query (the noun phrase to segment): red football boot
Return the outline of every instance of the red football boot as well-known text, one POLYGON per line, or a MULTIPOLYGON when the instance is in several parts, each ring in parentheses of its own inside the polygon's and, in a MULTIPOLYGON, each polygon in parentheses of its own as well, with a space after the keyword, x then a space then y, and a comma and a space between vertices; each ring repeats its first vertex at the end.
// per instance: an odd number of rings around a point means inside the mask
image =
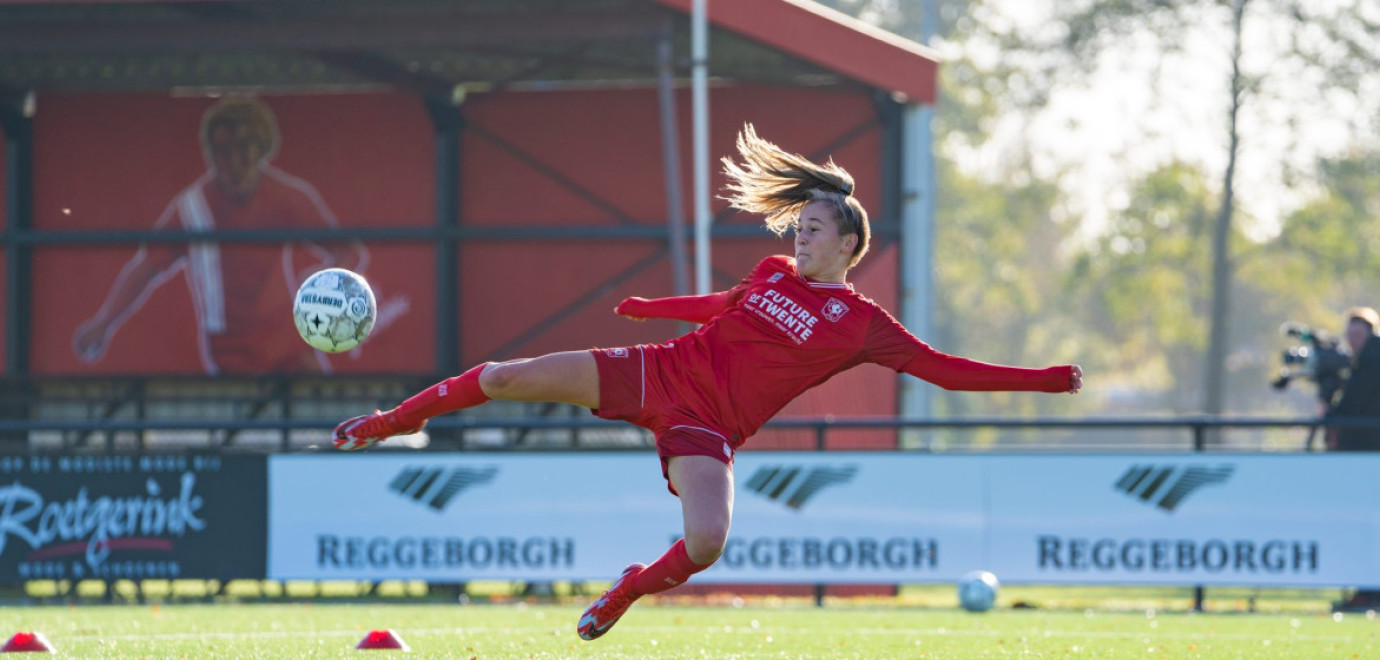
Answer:
POLYGON ((413 428, 403 428, 396 418, 396 414, 391 411, 385 413, 377 410, 370 414, 355 417, 338 424, 334 431, 333 440, 334 447, 343 451, 353 451, 367 448, 392 436, 418 433, 425 425, 425 421, 413 428))
POLYGON ((577 625, 577 632, 582 639, 589 641, 596 639, 608 632, 640 595, 632 593, 632 580, 647 567, 639 562, 628 566, 617 581, 598 599, 594 601, 584 613, 577 625))

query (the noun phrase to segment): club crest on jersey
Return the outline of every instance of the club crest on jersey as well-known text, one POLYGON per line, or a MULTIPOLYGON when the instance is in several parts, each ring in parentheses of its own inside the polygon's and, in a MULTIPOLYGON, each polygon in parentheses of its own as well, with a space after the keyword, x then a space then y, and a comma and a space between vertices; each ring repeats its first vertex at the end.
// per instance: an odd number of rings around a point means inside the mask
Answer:
POLYGON ((775 283, 780 281, 783 278, 784 274, 779 272, 771 275, 768 279, 768 283, 775 283))
POLYGON ((835 298, 830 298, 823 307, 822 313, 825 318, 832 322, 837 322, 849 311, 849 307, 844 303, 835 298))
POLYGON ((614 358, 628 358, 628 348, 613 348, 611 349, 604 349, 607 356, 614 358))

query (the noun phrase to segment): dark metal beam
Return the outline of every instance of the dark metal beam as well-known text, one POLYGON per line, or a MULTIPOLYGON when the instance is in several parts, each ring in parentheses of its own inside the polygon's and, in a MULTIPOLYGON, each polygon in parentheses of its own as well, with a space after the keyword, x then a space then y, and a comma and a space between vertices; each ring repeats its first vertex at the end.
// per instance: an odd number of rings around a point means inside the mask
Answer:
MULTIPOLYGON (((880 191, 880 211, 873 223, 873 228, 883 225, 890 228, 899 228, 903 203, 904 189, 902 179, 903 104, 894 100, 890 94, 874 90, 873 101, 880 125, 881 136, 879 153, 880 191)), ((897 410, 901 410, 904 405, 905 387, 899 381, 893 398, 897 410)), ((902 292, 905 284, 901 268, 897 268, 897 292, 902 292)), ((874 239, 874 249, 879 250, 892 241, 874 239)), ((904 441, 901 433, 895 436, 898 450, 904 441)))
POLYGON ((901 141, 902 137, 902 113, 904 106, 892 98, 890 94, 878 91, 873 94, 874 106, 876 110, 881 132, 879 169, 881 178, 880 185, 880 205, 879 212, 873 219, 874 226, 880 224, 892 224, 899 225, 903 192, 901 183, 902 159, 901 141))
POLYGON ((588 288, 586 292, 531 326, 503 345, 489 352, 482 360, 487 361, 506 360, 518 357, 517 351, 523 346, 583 309, 588 305, 605 296, 616 287, 633 278, 660 261, 667 255, 667 248, 663 245, 656 250, 622 271, 588 288))
POLYGON ((273 16, 265 9, 262 21, 197 19, 185 20, 80 22, 0 20, 0 55, 68 55, 88 53, 121 54, 183 52, 205 53, 218 52, 326 51, 349 52, 386 49, 412 50, 436 47, 463 48, 501 47, 524 43, 551 44, 584 41, 655 40, 661 32, 661 16, 655 12, 631 13, 624 11, 547 11, 535 17, 527 13, 403 15, 350 16, 324 12, 307 15, 273 16))
MULTIPOLYGON (((377 53, 327 50, 303 53, 322 63, 374 81, 389 84, 398 89, 424 96, 450 96, 454 83, 425 72, 409 70, 397 62, 377 53)), ((253 29, 268 21, 261 10, 272 7, 264 4, 232 5, 215 4, 193 4, 180 6, 181 11, 203 23, 220 25, 247 25, 253 29)))
POLYGON ((588 189, 554 167, 548 165, 536 156, 478 124, 474 124, 469 128, 473 134, 512 156, 553 182, 560 185, 592 205, 605 211, 608 215, 626 225, 633 225, 638 223, 612 201, 588 189))
MULTIPOLYGON (((0 100, 0 124, 7 138, 5 145, 5 222, 6 234, 29 231, 32 227, 33 205, 33 131, 26 98, 11 95, 0 100)), ((5 339, 6 375, 12 377, 22 377, 29 373, 32 308, 31 246, 9 240, 5 245, 6 263, 5 339)))
POLYGON ((679 124, 676 111, 674 83, 673 23, 668 18, 665 32, 657 48, 658 74, 658 96, 663 162, 663 177, 666 197, 668 234, 672 268, 673 295, 681 296, 689 294, 689 259, 687 246, 679 142, 679 124))
POLYGON ((459 108, 449 96, 443 98, 428 97, 423 100, 435 130, 435 224, 437 236, 435 243, 435 305, 436 315, 434 337, 436 373, 458 373, 461 344, 459 297, 459 241, 451 235, 460 225, 460 188, 461 136, 466 124, 459 108))
MULTIPOLYGON (((3 248, 6 259, 4 346, 6 383, 0 387, 0 419, 29 420, 31 399, 29 390, 22 383, 31 370, 29 360, 32 324, 31 259, 32 247, 7 240, 3 248)), ((32 180, 33 132, 25 95, 5 89, 0 98, 0 126, 6 137, 4 149, 5 169, 5 232, 28 230, 32 225, 32 180)), ((22 451, 28 448, 28 434, 21 431, 0 431, 0 451, 22 451)))
POLYGON ((400 90, 426 97, 450 98, 454 89, 453 83, 440 77, 421 72, 412 72, 395 62, 376 53, 319 51, 305 54, 322 63, 377 82, 388 84, 400 90))
MULTIPOLYGON (((431 243, 438 240, 476 241, 565 242, 576 240, 647 240, 668 241, 668 230, 665 224, 548 226, 525 225, 516 221, 509 226, 463 226, 444 229, 421 228, 364 229, 351 227, 291 230, 215 230, 203 232, 138 230, 116 231, 0 231, 0 242, 45 247, 126 245, 144 243, 184 243, 199 242, 240 243, 267 243, 293 241, 310 241, 322 243, 341 243, 358 240, 372 242, 431 243)), ((710 228, 714 239, 758 239, 772 237, 763 226, 753 223, 726 223, 710 228)), ((894 234, 899 230, 893 223, 875 223, 873 236, 894 234)))
MULTIPOLYGON (((1167 430, 1232 429, 1307 428, 1317 424, 1317 418, 1216 417, 1199 415, 1167 418, 1104 417, 1036 418, 995 417, 954 419, 869 417, 777 418, 766 423, 763 429, 864 429, 883 430, 899 428, 1010 429, 1144 429, 1167 430)), ((304 417, 290 420, 200 419, 78 421, 67 419, 14 420, 0 418, 0 431, 120 431, 242 429, 266 430, 291 429, 318 430, 331 427, 338 419, 304 417)), ((570 418, 483 418, 443 415, 428 421, 429 428, 501 429, 628 428, 622 423, 585 416, 570 418)), ((1380 424, 1380 417, 1338 419, 1328 423, 1346 427, 1375 427, 1380 424)), ((1124 443, 1111 445, 1124 451, 1124 443)), ((641 446, 629 450, 646 451, 641 446)))

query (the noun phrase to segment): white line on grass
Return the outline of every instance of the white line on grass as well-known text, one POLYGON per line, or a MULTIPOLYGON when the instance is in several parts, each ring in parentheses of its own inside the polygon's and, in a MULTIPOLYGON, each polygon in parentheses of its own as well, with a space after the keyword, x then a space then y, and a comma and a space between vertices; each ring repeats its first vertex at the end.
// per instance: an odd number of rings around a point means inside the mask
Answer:
MULTIPOLYGON (((1352 635, 1294 634, 1275 636, 1241 633, 1177 633, 1154 631, 1090 631, 983 629, 902 629, 850 628, 840 634, 936 637, 949 636, 992 637, 1133 638, 1207 640, 1266 639, 1348 642, 1355 641, 1352 635)), ((354 630, 215 632, 61 636, 62 640, 71 642, 221 639, 272 639, 310 637, 349 637, 367 634, 369 629, 354 630)), ((400 635, 457 635, 483 633, 529 634, 546 633, 557 635, 567 632, 574 636, 574 629, 561 627, 501 627, 484 627, 428 628, 424 629, 394 628, 400 635)), ((720 633, 797 635, 820 635, 819 629, 799 628, 724 626, 702 628, 699 632, 720 633)), ((651 634, 666 634, 678 632, 694 632, 694 628, 685 626, 637 626, 639 632, 651 634)))

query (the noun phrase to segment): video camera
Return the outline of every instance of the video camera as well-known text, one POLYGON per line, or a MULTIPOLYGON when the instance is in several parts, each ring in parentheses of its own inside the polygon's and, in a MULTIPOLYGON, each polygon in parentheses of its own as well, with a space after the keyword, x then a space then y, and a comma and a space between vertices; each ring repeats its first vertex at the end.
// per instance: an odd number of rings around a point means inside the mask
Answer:
POLYGON ((1335 394, 1345 383, 1349 376, 1350 366, 1350 357, 1341 351, 1339 340, 1323 332, 1316 332, 1305 325, 1293 322, 1285 322, 1280 329, 1281 333, 1299 341, 1300 345, 1287 348, 1282 353, 1282 366, 1277 377, 1271 384, 1277 390, 1284 390, 1292 379, 1303 378, 1316 383, 1319 399, 1330 404, 1335 394))

